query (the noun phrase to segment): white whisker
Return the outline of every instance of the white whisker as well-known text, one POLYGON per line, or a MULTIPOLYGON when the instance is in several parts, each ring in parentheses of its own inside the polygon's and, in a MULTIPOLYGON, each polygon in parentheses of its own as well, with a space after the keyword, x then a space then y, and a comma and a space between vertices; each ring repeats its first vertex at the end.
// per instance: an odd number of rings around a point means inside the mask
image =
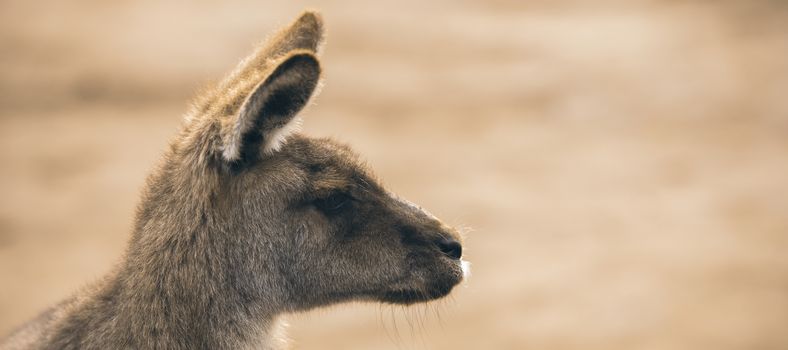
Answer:
POLYGON ((463 280, 466 284, 471 275, 471 264, 470 262, 465 260, 461 260, 461 267, 463 275, 463 280))

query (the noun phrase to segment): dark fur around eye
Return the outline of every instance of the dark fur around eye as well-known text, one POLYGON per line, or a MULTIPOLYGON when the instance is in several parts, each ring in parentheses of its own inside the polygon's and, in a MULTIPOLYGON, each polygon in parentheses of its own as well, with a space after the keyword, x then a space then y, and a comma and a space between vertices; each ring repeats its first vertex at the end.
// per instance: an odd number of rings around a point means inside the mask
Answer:
POLYGON ((339 192, 337 193, 333 193, 325 197, 317 198, 312 202, 317 208, 323 212, 328 215, 334 215, 338 214, 350 206, 350 203, 352 199, 348 194, 339 192))

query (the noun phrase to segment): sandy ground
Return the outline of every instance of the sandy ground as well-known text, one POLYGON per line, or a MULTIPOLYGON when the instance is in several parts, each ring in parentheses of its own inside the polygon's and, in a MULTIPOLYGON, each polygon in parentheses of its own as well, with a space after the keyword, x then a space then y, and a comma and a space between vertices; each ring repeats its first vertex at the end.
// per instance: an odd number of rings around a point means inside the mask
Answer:
POLYGON ((0 328, 2 334, 109 270, 123 251, 143 179, 177 128, 192 91, 223 74, 259 40, 308 6, 323 10, 329 37, 323 58, 327 84, 317 102, 304 114, 306 133, 343 139, 366 157, 389 187, 453 224, 473 229, 466 241, 467 258, 473 262, 474 276, 447 301, 418 308, 404 309, 365 304, 339 306, 290 317, 290 335, 299 349, 788 349, 788 6, 784 1, 596 1, 454 1, 343 2, 266 4, 258 1, 199 1, 189 4, 161 1, 5 1, 0 2, 0 328))

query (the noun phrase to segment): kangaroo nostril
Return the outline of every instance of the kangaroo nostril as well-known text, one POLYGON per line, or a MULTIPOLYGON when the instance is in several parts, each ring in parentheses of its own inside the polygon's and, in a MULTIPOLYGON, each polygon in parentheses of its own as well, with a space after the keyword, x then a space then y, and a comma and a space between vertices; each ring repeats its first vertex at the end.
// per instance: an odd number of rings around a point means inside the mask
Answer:
POLYGON ((453 239, 449 238, 442 238, 436 242, 437 245, 442 252, 451 258, 457 260, 461 259, 462 253, 462 248, 461 244, 457 241, 453 239))

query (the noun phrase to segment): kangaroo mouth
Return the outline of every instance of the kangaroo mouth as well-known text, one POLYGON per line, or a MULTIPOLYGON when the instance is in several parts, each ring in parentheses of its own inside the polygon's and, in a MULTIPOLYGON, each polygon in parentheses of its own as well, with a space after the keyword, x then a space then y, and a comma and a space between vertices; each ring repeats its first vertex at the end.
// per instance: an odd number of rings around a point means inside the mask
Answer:
POLYGON ((441 274, 439 277, 431 279, 426 286, 399 288, 383 292, 381 296, 381 301, 389 303, 407 305, 423 302, 427 302, 445 297, 464 279, 468 277, 468 262, 462 262, 453 267, 448 273, 441 274))
POLYGON ((388 303, 409 305, 421 302, 426 302, 442 298, 450 293, 454 286, 455 285, 443 285, 445 286, 436 287, 423 290, 410 289, 391 291, 385 292, 382 297, 383 301, 388 303))

